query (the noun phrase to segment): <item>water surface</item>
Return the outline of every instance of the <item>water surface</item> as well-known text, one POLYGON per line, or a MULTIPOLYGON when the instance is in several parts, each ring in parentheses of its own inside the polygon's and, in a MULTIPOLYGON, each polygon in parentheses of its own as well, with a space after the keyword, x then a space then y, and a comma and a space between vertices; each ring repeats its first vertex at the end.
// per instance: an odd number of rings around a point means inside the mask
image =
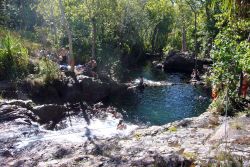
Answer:
POLYGON ((111 99, 111 103, 117 107, 124 113, 124 117, 126 121, 134 123, 140 123, 152 125, 161 125, 178 120, 185 118, 197 116, 206 111, 207 108, 210 102, 209 92, 203 88, 199 86, 194 86, 188 83, 190 76, 185 74, 177 73, 166 73, 152 68, 150 63, 148 63, 141 68, 133 69, 123 74, 120 78, 124 82, 136 80, 139 76, 143 76, 145 80, 146 79, 152 81, 160 81, 167 82, 176 83, 176 85, 169 86, 151 87, 147 87, 142 91, 138 91, 133 95, 129 95, 122 97, 116 97, 113 99, 111 99))

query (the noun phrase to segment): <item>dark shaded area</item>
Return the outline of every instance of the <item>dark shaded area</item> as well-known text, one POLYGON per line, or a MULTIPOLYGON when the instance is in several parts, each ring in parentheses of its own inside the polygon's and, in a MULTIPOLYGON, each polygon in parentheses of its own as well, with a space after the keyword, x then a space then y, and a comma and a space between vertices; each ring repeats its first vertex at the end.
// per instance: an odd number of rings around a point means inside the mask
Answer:
MULTIPOLYGON (((192 73, 192 72, 195 67, 195 58, 193 55, 181 53, 182 52, 171 51, 166 58, 165 62, 164 63, 164 70, 168 72, 177 72, 192 73)), ((203 60, 197 59, 197 68, 199 71, 203 71, 203 66, 206 65, 210 65, 212 64, 212 60, 206 59, 208 60, 204 59, 203 60)))

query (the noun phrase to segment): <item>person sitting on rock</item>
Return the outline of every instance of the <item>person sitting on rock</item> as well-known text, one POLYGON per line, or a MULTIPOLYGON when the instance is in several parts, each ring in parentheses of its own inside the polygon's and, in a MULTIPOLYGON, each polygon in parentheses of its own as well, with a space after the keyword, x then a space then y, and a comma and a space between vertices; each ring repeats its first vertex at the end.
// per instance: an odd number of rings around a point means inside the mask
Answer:
POLYGON ((96 59, 91 59, 87 64, 87 65, 91 70, 95 70, 96 66, 97 68, 97 64, 95 60, 96 59))
POLYGON ((120 120, 117 126, 117 130, 123 130, 127 128, 127 127, 124 123, 123 125, 123 120, 120 120))
POLYGON ((86 65, 86 70, 88 74, 89 75, 95 78, 99 77, 98 76, 96 72, 95 71, 95 70, 97 66, 97 64, 95 60, 93 59, 91 59, 86 65))

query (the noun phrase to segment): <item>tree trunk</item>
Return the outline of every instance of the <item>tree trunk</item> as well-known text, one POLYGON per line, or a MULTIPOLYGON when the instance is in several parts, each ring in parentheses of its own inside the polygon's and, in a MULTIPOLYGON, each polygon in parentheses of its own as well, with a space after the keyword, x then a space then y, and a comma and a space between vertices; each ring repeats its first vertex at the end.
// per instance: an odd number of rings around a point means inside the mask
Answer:
MULTIPOLYGON (((209 58, 210 56, 210 51, 212 50, 213 40, 214 32, 210 30, 208 30, 209 37, 206 42, 205 55, 205 57, 209 58)), ((209 2, 207 1, 205 5, 205 10, 207 22, 210 26, 211 25, 212 19, 210 9, 209 7, 211 3, 209 0, 209 2)))
POLYGON ((186 52, 187 51, 186 40, 186 30, 183 24, 182 29, 182 52, 186 52))
POLYGON ((197 14, 195 11, 194 15, 195 13, 195 31, 194 29, 195 36, 195 40, 194 38, 195 44, 195 69, 197 72, 197 54, 198 50, 197 46, 198 48, 197 43, 197 14))
POLYGON ((20 32, 25 29, 22 28, 24 27, 23 23, 24 25, 24 8, 23 1, 21 0, 19 0, 18 7, 20 11, 19 15, 20 17, 19 30, 20 32))
POLYGON ((152 41, 152 50, 154 53, 156 49, 155 46, 156 42, 158 33, 158 28, 155 28, 154 31, 152 41))
POLYGON ((59 0, 59 5, 61 12, 62 17, 62 21, 67 33, 69 45, 69 59, 68 61, 71 67, 71 71, 74 71, 74 64, 73 49, 72 34, 70 30, 68 22, 66 18, 64 8, 62 2, 62 0, 59 0))
POLYGON ((92 20, 92 27, 93 25, 92 30, 92 58, 95 59, 96 57, 96 31, 97 33, 96 26, 96 22, 95 18, 92 18, 91 22, 92 20))
POLYGON ((242 92, 242 88, 243 78, 243 72, 241 70, 240 77, 240 84, 238 92, 238 96, 240 97, 242 92))
POLYGON ((50 10, 50 16, 51 18, 50 19, 53 24, 52 23, 51 28, 52 34, 54 34, 54 44, 57 45, 57 30, 55 22, 56 24, 56 22, 54 14, 54 12, 52 4, 51 3, 50 10))

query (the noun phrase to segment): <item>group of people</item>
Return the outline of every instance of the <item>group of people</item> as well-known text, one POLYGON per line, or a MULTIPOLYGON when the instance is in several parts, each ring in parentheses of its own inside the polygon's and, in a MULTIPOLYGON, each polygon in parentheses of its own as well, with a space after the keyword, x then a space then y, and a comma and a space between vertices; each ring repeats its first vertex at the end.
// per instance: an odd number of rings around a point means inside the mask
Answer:
MULTIPOLYGON (((68 47, 64 48, 64 47, 60 49, 55 53, 54 53, 48 50, 42 49, 35 54, 36 56, 40 58, 45 57, 50 59, 55 62, 59 64, 61 72, 62 71, 66 71, 70 70, 71 66, 71 62, 69 62, 69 49, 68 47)), ((90 61, 83 65, 79 65, 75 66, 75 72, 79 74, 83 74, 92 77, 97 77, 97 73, 95 72, 97 67, 97 63, 95 59, 92 58, 90 61)))
POLYGON ((89 62, 84 65, 83 66, 82 64, 80 69, 78 68, 75 69, 78 70, 81 74, 88 75, 86 76, 97 78, 96 67, 97 69, 97 63, 95 59, 91 59, 89 62))
MULTIPOLYGON (((92 58, 89 62, 83 65, 80 65, 80 64, 76 66, 75 67, 75 73, 77 74, 81 74, 91 77, 95 77, 96 79, 97 75, 96 70, 97 66, 97 62, 93 59, 92 58)), ((65 64, 60 64, 60 69, 63 71, 68 71, 70 67, 69 65, 65 64)))

